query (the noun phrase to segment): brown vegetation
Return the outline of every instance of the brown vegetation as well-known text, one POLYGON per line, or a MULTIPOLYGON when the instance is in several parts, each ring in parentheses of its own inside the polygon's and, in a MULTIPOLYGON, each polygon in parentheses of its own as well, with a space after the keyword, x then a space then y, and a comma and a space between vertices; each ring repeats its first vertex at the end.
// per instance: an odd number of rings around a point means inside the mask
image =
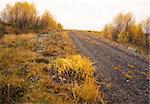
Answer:
POLYGON ((140 23, 136 23, 136 22, 132 14, 130 13, 125 14, 121 13, 120 14, 116 16, 111 24, 109 24, 105 25, 104 29, 102 30, 100 34, 104 36, 106 38, 113 41, 117 42, 121 44, 125 44, 130 46, 137 47, 139 50, 139 52, 144 51, 144 53, 148 54, 149 43, 150 31, 150 18, 148 18, 144 21, 143 21, 140 23))
POLYGON ((14 33, 31 32, 39 32, 51 30, 54 30, 58 28, 62 28, 61 24, 56 22, 50 13, 46 10, 41 16, 37 15, 37 11, 34 4, 31 4, 25 1, 26 2, 17 2, 13 5, 7 4, 6 6, 0 14, 0 32, 1 34, 6 33, 14 33))
POLYGON ((94 76, 95 71, 90 60, 88 58, 80 56, 76 50, 69 37, 67 33, 62 30, 63 26, 55 21, 51 15, 47 10, 41 16, 37 15, 37 12, 34 4, 31 4, 27 2, 17 2, 13 5, 8 4, 3 10, 0 14, 0 69, 0 104, 62 104, 67 104, 90 103, 94 103, 102 101, 101 96, 99 91, 99 87, 94 76), (38 31, 41 34, 37 34, 38 31))
POLYGON ((23 104, 27 103, 33 104, 37 103, 38 104, 66 104, 91 103, 95 103, 99 101, 101 96, 99 92, 99 87, 93 75, 94 73, 94 68, 90 60, 77 54, 75 47, 71 42, 66 32, 53 32, 46 34, 38 34, 40 35, 32 34, 28 34, 14 35, 16 34, 8 35, 4 35, 0 40, 0 103, 3 104, 23 104))

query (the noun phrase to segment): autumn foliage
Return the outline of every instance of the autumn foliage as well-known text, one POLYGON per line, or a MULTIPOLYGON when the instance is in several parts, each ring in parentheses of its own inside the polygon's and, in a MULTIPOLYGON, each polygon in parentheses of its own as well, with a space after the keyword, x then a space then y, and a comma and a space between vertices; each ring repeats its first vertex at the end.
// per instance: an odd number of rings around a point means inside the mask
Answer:
POLYGON ((6 6, 0 14, 0 32, 5 33, 13 33, 30 32, 35 32, 51 30, 53 29, 57 29, 57 27, 60 27, 60 24, 57 23, 49 12, 46 9, 45 11, 42 15, 38 15, 37 12, 35 5, 32 2, 31 4, 25 1, 26 2, 17 2, 13 5, 7 4, 6 6))
POLYGON ((106 38, 113 41, 117 42, 121 44, 126 44, 131 45, 135 47, 142 48, 147 54, 148 52, 149 43, 150 31, 150 18, 145 19, 147 20, 142 21, 139 23, 136 22, 134 17, 133 17, 132 13, 121 13, 117 15, 114 19, 112 23, 108 24, 106 24, 104 28, 101 32, 101 36, 102 35, 106 38))

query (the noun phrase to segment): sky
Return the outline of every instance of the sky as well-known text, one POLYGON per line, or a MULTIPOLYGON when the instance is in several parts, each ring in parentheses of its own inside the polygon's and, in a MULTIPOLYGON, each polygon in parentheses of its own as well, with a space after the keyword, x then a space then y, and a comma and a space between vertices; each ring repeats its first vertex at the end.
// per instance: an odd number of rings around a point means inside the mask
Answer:
POLYGON ((71 29, 90 30, 98 30, 102 29, 105 24, 112 22, 112 21, 114 17, 115 16, 121 12, 125 13, 130 12, 132 12, 136 20, 136 21, 140 22, 140 21, 149 17, 150 17, 150 0, 0 0, 0 12, 5 6, 5 5, 9 3, 13 5, 16 1, 25 1, 32 2, 35 4, 39 14, 43 14, 42 13, 45 9, 49 10, 55 19, 63 25, 65 29, 71 29))

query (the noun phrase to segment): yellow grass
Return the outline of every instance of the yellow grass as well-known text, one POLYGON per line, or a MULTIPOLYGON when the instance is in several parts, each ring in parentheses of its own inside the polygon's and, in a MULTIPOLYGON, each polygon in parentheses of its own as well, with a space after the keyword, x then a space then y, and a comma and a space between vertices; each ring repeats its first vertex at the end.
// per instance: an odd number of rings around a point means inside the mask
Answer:
POLYGON ((35 36, 35 34, 31 33, 27 33, 29 34, 14 35, 16 34, 4 35, 4 37, 2 39, 3 45, 4 47, 17 48, 26 49, 30 50, 34 50, 36 43, 34 38, 35 36))
POLYGON ((44 103, 45 104, 68 104, 77 103, 75 104, 82 103, 93 103, 97 102, 100 96, 99 88, 95 81, 93 74, 95 70, 92 64, 91 60, 78 54, 77 56, 76 52, 75 47, 72 43, 66 32, 61 32, 59 33, 53 33, 48 36, 45 40, 41 40, 44 42, 38 43, 36 39, 37 35, 31 33, 29 34, 25 34, 17 35, 13 34, 9 35, 4 35, 0 40, 0 90, 4 91, 1 96, 3 96, 8 102, 12 101, 15 103, 20 103, 24 104, 26 103, 33 104, 37 103, 38 104, 44 103), (54 76, 58 76, 58 78, 63 79, 64 72, 67 72, 66 80, 72 80, 71 83, 61 82, 62 83, 57 82, 56 84, 55 80, 56 79, 52 80, 54 76), (46 56, 49 63, 37 62, 38 59, 46 59, 43 55, 44 52, 55 55, 55 57, 51 56, 46 56), (36 49, 37 45, 41 46, 45 46, 42 53, 38 53, 36 49), (52 69, 56 70, 60 73, 51 76, 48 71, 52 69), (14 93, 15 97, 10 94, 14 93), (17 88, 19 91, 21 92, 17 92, 17 88))
POLYGON ((92 75, 94 71, 94 69, 92 65, 92 63, 89 59, 85 57, 81 57, 80 55, 71 55, 73 56, 69 56, 65 58, 60 58, 56 59, 55 63, 53 64, 56 70, 57 69, 60 73, 66 71, 67 71, 71 69, 77 72, 77 73, 82 72, 88 75, 92 75))
POLYGON ((88 78, 87 78, 85 82, 83 84, 79 85, 75 83, 72 89, 73 91, 74 98, 77 100, 81 99, 86 102, 90 102, 97 101, 100 95, 99 90, 99 88, 97 84, 96 84, 94 79, 88 78))

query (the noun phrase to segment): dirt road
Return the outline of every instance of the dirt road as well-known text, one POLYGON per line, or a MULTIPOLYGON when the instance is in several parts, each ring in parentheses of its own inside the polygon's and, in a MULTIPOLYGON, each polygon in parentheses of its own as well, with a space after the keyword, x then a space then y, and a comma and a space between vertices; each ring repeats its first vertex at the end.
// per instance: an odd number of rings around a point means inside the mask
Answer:
POLYGON ((91 58, 94 61, 97 72, 99 74, 98 79, 100 82, 101 88, 100 86, 101 91, 105 94, 105 99, 107 104, 148 104, 149 96, 149 79, 150 81, 149 74, 149 64, 141 59, 140 58, 128 53, 121 50, 116 47, 111 46, 101 41, 94 36, 88 34, 84 32, 74 31, 69 31, 69 34, 73 41, 76 45, 80 52, 91 58))

